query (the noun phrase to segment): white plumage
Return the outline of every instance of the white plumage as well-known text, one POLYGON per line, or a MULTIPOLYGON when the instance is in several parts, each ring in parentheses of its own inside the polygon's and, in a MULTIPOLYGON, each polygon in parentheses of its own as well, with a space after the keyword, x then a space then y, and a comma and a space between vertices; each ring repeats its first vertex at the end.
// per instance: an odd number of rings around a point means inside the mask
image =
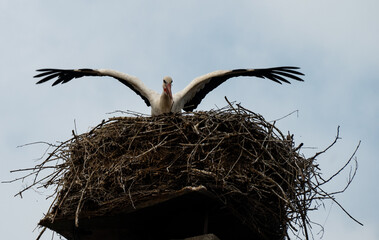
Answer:
POLYGON ((105 69, 76 69, 72 70, 60 69, 40 69, 36 71, 42 72, 35 76, 37 78, 43 78, 36 83, 39 84, 56 78, 52 85, 54 86, 60 83, 66 83, 73 79, 88 76, 111 76, 127 86, 142 98, 148 106, 151 106, 151 115, 154 116, 171 112, 181 112, 181 110, 190 111, 194 110, 208 93, 230 78, 242 76, 246 76, 264 78, 280 83, 291 83, 286 79, 293 79, 299 81, 304 81, 297 75, 304 75, 296 70, 298 67, 274 67, 276 68, 254 69, 245 69, 225 70, 215 71, 196 78, 186 87, 172 96, 171 87, 173 82, 172 78, 167 76, 163 78, 162 93, 160 94, 150 89, 138 78, 130 75, 113 70, 105 69))

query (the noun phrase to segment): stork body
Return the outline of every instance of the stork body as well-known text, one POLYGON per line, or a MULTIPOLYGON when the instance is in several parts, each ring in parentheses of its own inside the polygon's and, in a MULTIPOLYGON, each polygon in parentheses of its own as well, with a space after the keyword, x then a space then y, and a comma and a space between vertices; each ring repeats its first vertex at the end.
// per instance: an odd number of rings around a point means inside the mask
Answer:
POLYGON ((172 78, 167 76, 163 78, 162 93, 160 94, 146 87, 144 83, 136 77, 113 70, 105 69, 75 69, 71 70, 61 69, 39 69, 40 74, 33 77, 42 79, 36 83, 39 84, 54 79, 53 86, 66 83, 73 79, 88 76, 111 76, 127 86, 143 99, 147 106, 151 106, 151 115, 154 116, 166 113, 175 112, 181 112, 181 110, 190 111, 194 110, 208 93, 230 78, 242 76, 256 77, 268 79, 278 83, 290 83, 288 79, 303 81, 298 75, 304 75, 297 71, 298 67, 275 67, 277 68, 254 69, 245 69, 225 70, 215 71, 196 78, 186 87, 172 96, 171 87, 173 82, 172 78))

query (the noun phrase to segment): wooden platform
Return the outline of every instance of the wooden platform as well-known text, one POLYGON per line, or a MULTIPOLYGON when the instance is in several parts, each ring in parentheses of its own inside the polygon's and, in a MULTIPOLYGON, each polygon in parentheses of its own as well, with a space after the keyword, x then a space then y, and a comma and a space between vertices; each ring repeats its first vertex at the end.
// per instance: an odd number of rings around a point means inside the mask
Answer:
POLYGON ((151 239, 173 239, 206 240, 219 239, 224 240, 231 239, 257 239, 253 231, 246 226, 233 214, 233 210, 223 203, 204 187, 188 187, 169 195, 158 197, 132 210, 127 210, 116 215, 90 218, 80 218, 79 223, 79 227, 75 227, 74 218, 70 219, 62 219, 56 218, 53 223, 48 220, 41 221, 40 225, 45 226, 58 233, 68 239, 92 240, 115 239, 140 240, 151 239))

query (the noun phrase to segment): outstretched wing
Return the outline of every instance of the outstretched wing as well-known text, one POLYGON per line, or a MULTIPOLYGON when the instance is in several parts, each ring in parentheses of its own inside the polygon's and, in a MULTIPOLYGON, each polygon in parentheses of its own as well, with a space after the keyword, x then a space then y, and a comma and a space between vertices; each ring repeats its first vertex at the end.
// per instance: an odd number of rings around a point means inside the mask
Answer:
POLYGON ((290 83, 289 79, 300 81, 304 81, 299 76, 305 75, 297 71, 298 67, 284 66, 286 67, 280 67, 261 69, 246 69, 224 70, 212 72, 202 76, 198 77, 191 82, 188 86, 181 91, 174 95, 174 100, 176 105, 175 108, 180 108, 186 111, 191 111, 197 107, 205 96, 211 91, 230 78, 243 76, 264 78, 271 80, 280 84, 285 83, 290 83))
POLYGON ((46 82, 53 79, 55 80, 52 85, 53 86, 66 83, 76 78, 80 78, 86 76, 108 76, 112 77, 116 79, 127 86, 142 98, 145 102, 147 106, 150 106, 152 99, 158 95, 156 92, 146 87, 141 80, 134 76, 133 76, 113 70, 105 69, 89 69, 86 68, 82 69, 73 69, 69 70, 65 69, 38 69, 37 71, 41 73, 34 76, 34 78, 43 78, 36 83, 39 84, 46 82))

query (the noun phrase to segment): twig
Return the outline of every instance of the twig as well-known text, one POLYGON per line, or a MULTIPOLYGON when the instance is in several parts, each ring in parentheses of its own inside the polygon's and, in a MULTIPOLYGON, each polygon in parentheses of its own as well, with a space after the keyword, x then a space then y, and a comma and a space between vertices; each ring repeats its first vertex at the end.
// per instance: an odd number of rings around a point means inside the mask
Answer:
POLYGON ((341 139, 339 137, 339 130, 340 126, 338 126, 337 129, 337 133, 335 138, 333 142, 326 148, 322 151, 320 152, 318 152, 311 158, 314 159, 321 154, 322 154, 329 150, 337 141, 337 140, 341 139))
MULTIPOLYGON (((14 170, 11 172, 25 172, 26 175, 7 182, 23 181, 32 177, 32 184, 20 191, 19 195, 33 187, 55 187, 55 197, 45 218, 52 223, 63 216, 75 216, 75 226, 78 227, 81 214, 87 206, 89 199, 99 205, 98 215, 116 212, 127 205, 135 209, 136 203, 140 204, 165 194, 174 194, 183 187, 203 185, 223 203, 228 204, 234 213, 253 229, 268 238, 278 233, 268 232, 264 229, 273 229, 265 219, 271 219, 281 227, 280 239, 289 234, 284 231, 288 228, 308 239, 313 237, 312 228, 313 223, 308 216, 308 212, 317 209, 326 200, 336 201, 336 195, 345 191, 355 177, 358 165, 354 157, 360 143, 347 163, 327 180, 323 179, 319 167, 314 160, 333 146, 339 138, 339 126, 335 140, 324 150, 307 159, 298 152, 302 144, 296 148, 292 138, 288 138, 272 123, 268 122, 261 116, 225 98, 228 106, 206 112, 196 112, 154 117, 144 117, 140 114, 128 111, 133 117, 114 117, 103 121, 87 133, 77 134, 76 125, 72 138, 57 145, 48 145, 56 147, 42 162, 34 167, 14 170), (323 185, 332 180, 352 163, 353 158, 357 166, 351 169, 347 183, 342 190, 329 193, 322 189, 323 185), (53 170, 46 176, 41 173, 53 170)), ((346 211, 337 203, 345 213, 346 211)))
POLYGON ((276 122, 285 118, 295 113, 297 113, 297 117, 298 116, 299 110, 295 110, 286 115, 277 119, 270 121, 271 122, 276 122))

